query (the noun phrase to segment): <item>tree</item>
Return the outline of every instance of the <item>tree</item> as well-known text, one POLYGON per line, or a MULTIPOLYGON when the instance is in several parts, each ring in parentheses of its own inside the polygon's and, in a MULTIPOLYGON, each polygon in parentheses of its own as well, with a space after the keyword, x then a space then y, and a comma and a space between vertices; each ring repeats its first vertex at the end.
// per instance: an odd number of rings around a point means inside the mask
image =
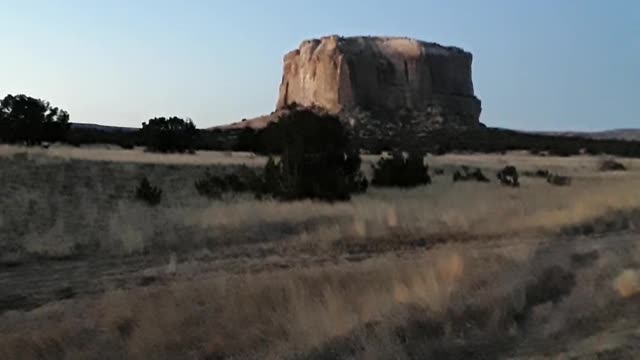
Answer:
POLYGON ((198 132, 194 124, 190 119, 184 120, 177 117, 173 117, 167 118, 162 117, 155 118, 143 123, 140 133, 144 143, 149 150, 163 152, 188 152, 193 151, 198 132))
POLYGON ((65 111, 56 107, 52 107, 49 102, 27 96, 28 95, 8 95, 0 101, 0 140, 11 143, 25 143, 29 145, 39 144, 44 141, 64 141, 70 127, 69 120, 69 114, 65 111))
POLYGON ((255 130, 249 127, 245 127, 247 128, 242 129, 238 136, 234 149, 236 151, 254 151, 256 147, 256 139, 255 130))
POLYGON ((264 191, 279 199, 288 200, 308 198, 332 201, 337 200, 348 200, 352 193, 366 190, 367 183, 360 171, 361 160, 357 151, 351 147, 349 136, 337 117, 329 115, 318 114, 310 110, 295 110, 282 117, 277 123, 270 124, 266 130, 267 137, 265 137, 267 148, 274 149, 281 149, 281 157, 279 163, 271 158, 265 168, 264 191))
POLYGON ((415 152, 410 152, 406 158, 402 152, 397 151, 393 153, 392 158, 381 158, 376 165, 373 166, 374 174, 372 185, 386 187, 413 187, 421 185, 426 185, 431 183, 431 179, 428 173, 428 167, 424 163, 424 154, 415 152))

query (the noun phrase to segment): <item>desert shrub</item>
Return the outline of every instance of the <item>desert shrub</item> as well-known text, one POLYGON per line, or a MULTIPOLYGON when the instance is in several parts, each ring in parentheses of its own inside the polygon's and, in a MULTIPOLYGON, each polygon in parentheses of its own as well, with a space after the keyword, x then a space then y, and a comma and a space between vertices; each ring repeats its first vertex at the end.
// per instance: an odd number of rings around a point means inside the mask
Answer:
POLYGON ((224 176, 215 175, 207 171, 203 177, 195 181, 194 185, 198 193, 203 196, 217 199, 221 198, 224 193, 228 192, 228 184, 224 176))
POLYGON ((118 144, 122 149, 126 150, 130 150, 134 149, 135 145, 131 142, 123 142, 119 144, 118 144))
POLYGON ((152 119, 142 124, 142 128, 139 135, 149 151, 166 152, 178 152, 182 153, 195 151, 194 146, 198 133, 197 129, 190 119, 184 120, 177 117, 166 118, 162 117, 152 119))
POLYGON ((25 143, 28 145, 35 145, 45 142, 64 141, 70 127, 69 122, 69 114, 65 111, 56 107, 52 107, 49 102, 23 95, 7 95, 4 99, 0 100, 0 140, 5 142, 14 143, 25 143))
POLYGON ((526 291, 526 306, 531 308, 534 306, 550 302, 556 303, 563 298, 570 294, 576 283, 576 277, 574 273, 563 268, 557 264, 544 269, 535 281, 531 281, 527 284, 526 291))
POLYGON ((489 178, 478 168, 472 169, 466 166, 462 166, 461 170, 457 170, 453 173, 452 178, 453 182, 466 181, 490 182, 489 178))
POLYGON ((211 171, 207 170, 203 177, 195 181, 194 185, 199 194, 206 197, 216 199, 220 199, 226 194, 232 195, 247 192, 261 192, 262 187, 261 182, 262 181, 256 173, 245 166, 242 166, 232 173, 224 174, 215 174, 211 171))
POLYGON ((158 187, 151 185, 151 184, 146 176, 141 179, 141 180, 136 190, 135 196, 137 200, 145 203, 151 206, 159 205, 162 197, 162 190, 158 187))
POLYGON ((571 177, 558 175, 556 174, 549 174, 546 180, 549 184, 555 185, 558 186, 567 186, 571 185, 572 181, 571 177))
POLYGON ((501 184, 506 186, 519 187, 519 179, 518 181, 519 176, 517 170, 514 166, 506 166, 501 170, 497 173, 497 177, 501 184))
POLYGON ((571 263, 574 268, 579 268, 588 266, 600 258, 600 254, 598 250, 594 249, 594 250, 583 252, 576 252, 571 255, 571 263))
POLYGON ((640 142, 636 141, 590 139, 576 136, 568 136, 528 133, 496 128, 473 128, 462 130, 455 130, 443 128, 430 131, 420 136, 422 146, 421 149, 431 153, 440 154, 452 151, 458 151, 488 153, 496 153, 514 150, 528 150, 539 155, 550 154, 564 156, 577 155, 583 150, 595 154, 606 154, 615 156, 636 157, 640 156, 640 142))
POLYGON ((524 176, 531 177, 535 177, 547 179, 550 175, 552 175, 549 170, 543 169, 538 169, 540 170, 532 171, 523 171, 522 174, 524 176))
POLYGON ((538 177, 546 178, 547 177, 551 174, 550 173, 548 170, 544 169, 542 170, 538 170, 535 172, 535 176, 538 177))
POLYGON ((627 170, 625 166, 615 160, 611 159, 606 159, 601 161, 599 167, 600 171, 625 171, 627 170))
POLYGON ((377 186, 400 187, 412 187, 431 183, 431 179, 428 173, 428 167, 424 163, 424 157, 421 153, 413 152, 406 156, 401 152, 394 152, 390 158, 381 158, 373 167, 374 173, 372 185, 377 186))
POLYGON ((544 269, 535 279, 531 279, 526 285, 525 292, 525 300, 522 308, 513 314, 513 320, 521 324, 530 317, 534 307, 547 303, 556 304, 571 293, 576 285, 576 277, 574 272, 565 269, 558 265, 553 265, 544 269))
POLYGON ((325 114, 319 114, 310 110, 303 109, 289 112, 276 123, 269 124, 267 132, 262 134, 267 148, 281 151, 280 161, 270 159, 265 166, 263 180, 257 195, 269 195, 282 200, 288 200, 308 198, 332 201, 337 200, 348 200, 351 194, 366 190, 367 183, 360 171, 361 160, 358 152, 352 148, 347 132, 337 117, 325 114))
POLYGON ((234 144, 233 149, 236 151, 256 151, 256 139, 257 139, 255 130, 249 127, 248 127, 241 130, 237 137, 236 143, 234 144))

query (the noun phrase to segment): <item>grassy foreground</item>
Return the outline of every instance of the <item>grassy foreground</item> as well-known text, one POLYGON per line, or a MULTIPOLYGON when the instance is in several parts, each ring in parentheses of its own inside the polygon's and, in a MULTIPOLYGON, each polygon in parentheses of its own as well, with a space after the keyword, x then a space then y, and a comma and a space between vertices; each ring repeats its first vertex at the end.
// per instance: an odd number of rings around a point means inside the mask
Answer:
MULTIPOLYGON (((427 158, 428 165, 446 171, 430 186, 407 190, 372 189, 347 203, 258 201, 246 195, 214 202, 199 196, 192 183, 207 169, 224 171, 241 164, 260 166, 266 160, 249 154, 201 152, 196 155, 159 156, 135 150, 54 147, 49 150, 0 147, 0 359, 185 359, 282 359, 367 359, 592 357, 629 358, 638 350, 640 255, 636 230, 640 222, 640 161, 621 160, 631 171, 607 173, 598 172, 599 157, 535 157, 523 154, 491 155, 448 155, 427 158), (544 169, 574 177, 570 187, 555 187, 538 178, 522 178, 520 189, 504 188, 495 182, 494 171, 510 163, 522 171, 544 169), (133 200, 136 183, 144 175, 164 190, 165 197, 158 207, 150 208, 133 200), (492 183, 451 183, 451 173, 461 165, 478 166, 492 179, 492 183)), ((365 158, 365 172, 375 157, 365 158)))

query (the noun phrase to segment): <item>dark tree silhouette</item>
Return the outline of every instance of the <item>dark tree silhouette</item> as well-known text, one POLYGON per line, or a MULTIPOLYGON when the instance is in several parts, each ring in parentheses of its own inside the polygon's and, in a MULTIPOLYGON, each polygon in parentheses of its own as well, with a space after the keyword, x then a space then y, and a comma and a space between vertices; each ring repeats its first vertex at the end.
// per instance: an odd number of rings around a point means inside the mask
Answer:
POLYGON ((194 150, 198 132, 194 124, 190 119, 184 120, 177 117, 173 117, 167 118, 162 117, 155 118, 143 123, 140 131, 140 135, 147 148, 152 151, 165 152, 190 152, 194 150))
POLYGON ((265 167, 265 192, 278 198, 286 200, 308 198, 333 201, 349 199, 352 193, 366 190, 367 183, 360 171, 361 160, 357 151, 351 147, 348 135, 338 118, 330 115, 322 115, 309 110, 294 110, 283 117, 277 122, 269 125, 264 139, 268 148, 281 150, 281 158, 278 163, 271 159, 265 167))
POLYGON ((424 164, 424 154, 415 152, 410 152, 406 158, 402 152, 394 152, 391 158, 382 158, 373 166, 374 176, 371 185, 385 187, 413 187, 423 185, 431 184, 431 179, 428 173, 428 166, 424 164))
POLYGON ((0 101, 0 141, 12 143, 25 143, 29 145, 39 144, 44 141, 54 142, 55 141, 64 141, 70 127, 69 120, 69 114, 65 111, 56 107, 52 107, 49 102, 27 96, 28 95, 8 95, 0 101))
POLYGON ((155 206, 159 204, 162 198, 162 191, 159 187, 151 185, 151 184, 145 175, 141 180, 136 190, 135 196, 137 200, 141 201, 151 206, 155 206))

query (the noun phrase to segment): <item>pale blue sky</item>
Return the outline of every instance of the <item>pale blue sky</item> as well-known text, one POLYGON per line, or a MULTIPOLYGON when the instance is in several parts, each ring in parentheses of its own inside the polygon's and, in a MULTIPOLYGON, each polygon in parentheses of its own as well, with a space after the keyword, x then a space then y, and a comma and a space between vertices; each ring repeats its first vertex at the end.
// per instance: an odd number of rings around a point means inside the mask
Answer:
POLYGON ((208 127, 268 113, 274 109, 281 77, 282 57, 304 39, 332 34, 347 35, 388 35, 407 36, 461 47, 474 53, 473 75, 476 92, 483 102, 481 121, 490 126, 537 130, 593 130, 640 126, 640 1, 544 0, 533 1, 489 0, 428 1, 424 0, 364 1, 310 0, 162 1, 142 0, 60 1, 0 0, 0 95, 22 93, 46 99, 70 112, 72 121, 135 126, 153 116, 175 115, 192 118, 198 127, 208 127))

